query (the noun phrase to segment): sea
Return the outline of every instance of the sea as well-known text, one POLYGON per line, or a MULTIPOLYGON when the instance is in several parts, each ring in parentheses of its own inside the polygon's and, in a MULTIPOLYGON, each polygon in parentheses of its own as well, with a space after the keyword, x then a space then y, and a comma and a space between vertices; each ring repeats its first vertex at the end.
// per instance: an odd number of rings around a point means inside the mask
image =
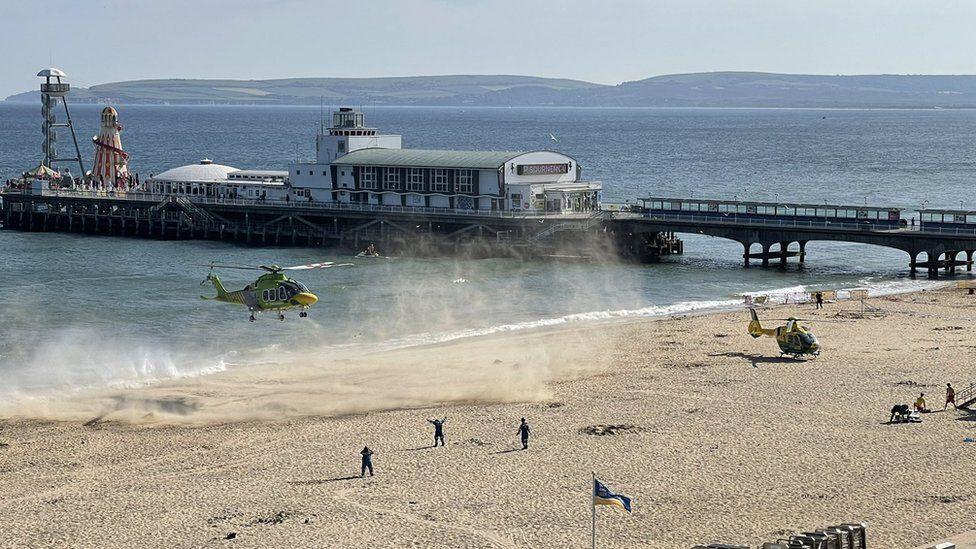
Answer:
MULTIPOLYGON (((0 230, 0 403, 93 388, 139 385, 245 367, 273 369, 291 356, 318 357, 325 369, 336 350, 359 352, 441 342, 487 334, 741 307, 746 292, 788 296, 805 290, 867 288, 876 294, 924 289, 933 283, 908 277, 906 253, 864 245, 810 242, 805 266, 780 269, 742 269, 740 244, 699 235, 683 235, 686 253, 649 265, 591 262, 437 259, 402 257, 360 260, 333 249, 247 246, 205 241, 163 241, 0 230), (304 272, 299 276, 321 299, 305 320, 292 313, 282 322, 267 314, 250 324, 244 309, 200 299, 214 290, 202 284, 210 261, 246 265, 349 261, 354 267, 304 272)), ((658 196, 897 206, 912 210, 922 206, 976 209, 976 110, 657 109, 533 108, 407 108, 366 106, 367 125, 403 135, 404 147, 422 148, 521 150, 553 148, 577 158, 586 179, 603 181, 605 202, 623 202, 658 196)), ((144 106, 118 105, 131 170, 145 176, 205 158, 240 168, 284 169, 291 161, 312 157, 315 136, 327 107, 144 106)), ((0 104, 0 179, 11 178, 39 163, 42 143, 40 105, 0 104)), ((74 105, 71 112, 87 167, 94 156, 90 138, 98 132, 100 105, 74 105)), ((250 271, 219 272, 228 288, 242 287, 254 278, 250 271)), ((70 148, 70 136, 61 132, 60 150, 70 148)))

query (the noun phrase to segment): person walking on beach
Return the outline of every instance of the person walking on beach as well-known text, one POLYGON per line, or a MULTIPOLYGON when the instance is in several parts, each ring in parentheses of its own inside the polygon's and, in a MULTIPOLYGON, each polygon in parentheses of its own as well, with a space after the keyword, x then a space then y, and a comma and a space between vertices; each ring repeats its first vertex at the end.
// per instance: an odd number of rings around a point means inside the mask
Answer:
POLYGON ((361 452, 361 478, 365 476, 366 471, 368 470, 371 477, 374 476, 373 465, 371 459, 374 453, 368 446, 364 446, 361 452))
POLYGON ((944 411, 947 410, 948 405, 952 404, 955 410, 957 408, 955 401, 955 392, 953 387, 952 389, 951 383, 947 383, 946 394, 946 403, 944 407, 944 411))
POLYGON ((445 446, 444 436, 443 425, 446 421, 446 416, 441 419, 428 419, 427 421, 434 426, 434 447, 438 446, 438 440, 441 446, 445 446))
POLYGON ((530 432, 530 428, 525 418, 523 417, 520 424, 518 431, 522 445, 523 450, 528 449, 528 443, 530 432))
POLYGON ((824 300, 823 297, 823 292, 819 291, 815 293, 816 309, 822 309, 824 300))

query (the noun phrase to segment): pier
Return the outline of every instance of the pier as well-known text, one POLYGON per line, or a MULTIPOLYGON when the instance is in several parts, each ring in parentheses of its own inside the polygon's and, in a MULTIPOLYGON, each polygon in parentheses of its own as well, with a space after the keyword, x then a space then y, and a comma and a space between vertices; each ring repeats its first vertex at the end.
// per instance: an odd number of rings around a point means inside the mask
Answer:
MULTIPOLYGON (((924 269, 930 278, 956 275, 959 270, 972 271, 976 242, 976 224, 972 228, 920 225, 912 227, 900 219, 871 222, 855 218, 814 220, 785 216, 762 219, 756 216, 716 215, 678 211, 674 212, 656 211, 651 208, 634 208, 629 211, 612 212, 611 222, 619 232, 656 234, 664 232, 698 234, 732 240, 742 245, 743 267, 748 268, 756 261, 763 267, 786 267, 792 257, 801 265, 806 262, 807 244, 814 241, 828 241, 867 244, 901 250, 909 255, 908 267, 912 277, 924 269)), ((734 208, 757 204, 752 202, 720 201, 734 208)), ((850 206, 851 211, 859 209, 888 210, 883 208, 865 208, 850 206)), ((819 204, 818 208, 838 208, 819 204)), ((780 204, 777 208, 797 207, 780 204)), ((680 204, 683 199, 668 199, 680 204)))
POLYGON ((418 254, 465 254, 471 257, 507 256, 528 258, 550 256, 586 258, 609 250, 623 258, 646 263, 684 252, 680 233, 704 235, 732 240, 742 245, 743 266, 784 267, 792 260, 801 265, 806 262, 808 242, 827 241, 868 244, 901 250, 908 255, 908 269, 913 276, 924 271, 929 277, 952 276, 962 271, 971 272, 976 251, 976 228, 910 227, 902 223, 851 221, 813 221, 800 219, 702 215, 683 212, 657 212, 645 207, 615 208, 584 212, 527 212, 374 205, 169 196, 135 192, 48 190, 41 192, 8 189, 1 193, 3 227, 26 231, 54 231, 166 239, 205 239, 264 245, 336 246, 356 251, 373 242, 387 250, 418 254))
POLYGON ((608 213, 601 211, 559 213, 471 210, 361 204, 215 198, 211 197, 162 196, 150 193, 61 190, 46 190, 38 194, 8 189, 0 194, 2 207, 0 218, 5 229, 38 232, 66 232, 161 239, 198 239, 228 241, 250 245, 327 246, 359 251, 374 242, 385 251, 425 255, 464 255, 472 257, 509 256, 527 258, 551 256, 585 258, 607 251, 607 247, 619 247, 622 255, 646 261, 682 252, 682 244, 673 233, 616 234, 607 230, 608 213))

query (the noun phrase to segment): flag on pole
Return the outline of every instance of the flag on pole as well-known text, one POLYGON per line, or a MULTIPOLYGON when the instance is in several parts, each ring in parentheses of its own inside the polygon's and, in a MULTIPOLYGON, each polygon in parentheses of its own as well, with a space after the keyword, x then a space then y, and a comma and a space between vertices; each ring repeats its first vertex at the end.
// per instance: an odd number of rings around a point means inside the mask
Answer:
POLYGON ((593 501, 593 505, 614 505, 623 508, 628 512, 632 512, 631 501, 629 497, 611 492, 607 487, 594 477, 593 501))

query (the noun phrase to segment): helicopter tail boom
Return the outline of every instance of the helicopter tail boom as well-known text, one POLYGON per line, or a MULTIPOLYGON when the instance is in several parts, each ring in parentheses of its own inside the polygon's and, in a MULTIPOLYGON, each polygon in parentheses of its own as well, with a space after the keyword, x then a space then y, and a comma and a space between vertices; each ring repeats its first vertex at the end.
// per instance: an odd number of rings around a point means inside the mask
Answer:
POLYGON ((764 335, 775 335, 775 330, 765 329, 762 326, 757 313, 755 309, 750 308, 751 321, 748 326, 748 333, 754 338, 758 338, 764 335))
POLYGON ((219 278, 215 275, 211 274, 207 278, 205 282, 208 281, 212 283, 214 287, 217 292, 217 296, 211 297, 201 296, 201 298, 206 299, 220 300, 228 298, 228 293, 223 286, 219 278))

